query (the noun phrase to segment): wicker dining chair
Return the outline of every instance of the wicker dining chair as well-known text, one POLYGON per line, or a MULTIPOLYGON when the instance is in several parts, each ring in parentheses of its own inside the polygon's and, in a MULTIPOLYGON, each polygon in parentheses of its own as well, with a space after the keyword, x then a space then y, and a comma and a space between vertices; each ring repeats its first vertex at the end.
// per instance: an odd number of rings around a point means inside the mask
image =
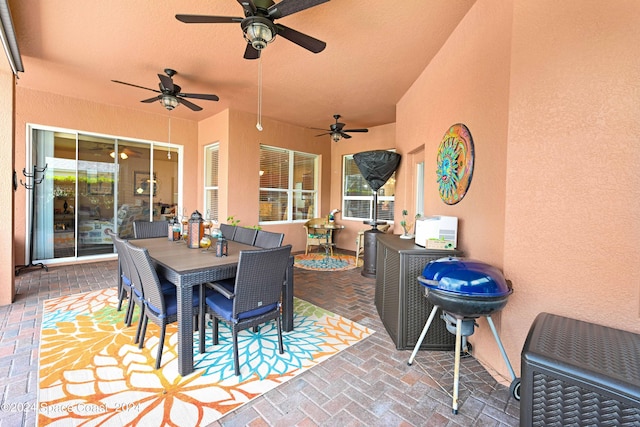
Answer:
POLYGON ((284 237, 284 233, 278 233, 270 232, 262 230, 258 230, 254 245, 261 248, 274 248, 282 246, 282 244, 284 237))
POLYGON ((168 236, 168 221, 153 221, 135 220, 133 223, 134 237, 137 239, 145 238, 166 237, 168 236))
POLYGON ((219 228, 224 238, 228 240, 233 240, 234 236, 236 232, 237 226, 223 223, 219 225, 219 228))
MULTIPOLYGON (((143 348, 149 318, 160 327, 161 333, 157 351, 155 369, 159 369, 160 365, 166 332, 166 326, 177 321, 178 304, 177 299, 176 286, 159 278, 147 249, 138 247, 126 241, 125 246, 139 274, 134 275, 134 286, 143 289, 143 294, 145 309, 140 320, 136 336, 139 340, 139 348, 143 348), (171 286, 165 286, 166 282, 171 286)), ((198 316, 200 307, 199 294, 199 287, 193 287, 193 316, 198 316)), ((204 295, 213 294, 210 290, 204 295)), ((199 324, 195 321, 194 325, 199 324)))
POLYGON ((117 311, 121 310, 124 299, 127 298, 128 302, 124 320, 127 327, 131 326, 135 304, 139 307, 142 312, 144 305, 141 290, 135 290, 132 279, 133 275, 138 273, 133 265, 125 246, 126 240, 120 238, 112 231, 108 229, 107 233, 111 238, 115 246, 118 256, 118 261, 119 269, 121 274, 118 281, 118 302, 117 311))
MULTIPOLYGON (((238 332, 244 330, 256 327, 271 320, 275 320, 278 336, 279 354, 285 353, 282 339, 281 308, 280 298, 291 251, 291 244, 282 247, 256 250, 240 251, 239 260, 236 273, 235 286, 232 292, 217 283, 207 284, 217 292, 206 295, 201 306, 201 313, 205 310, 212 315, 213 333, 213 344, 218 345, 218 322, 222 321, 228 324, 231 329, 233 342, 233 354, 235 375, 240 376, 240 369, 238 345, 238 332)), ((205 340, 204 314, 200 319, 200 340, 205 340)))
POLYGON ((255 242, 258 230, 254 228, 241 227, 237 227, 234 236, 232 240, 241 243, 253 246, 255 242))

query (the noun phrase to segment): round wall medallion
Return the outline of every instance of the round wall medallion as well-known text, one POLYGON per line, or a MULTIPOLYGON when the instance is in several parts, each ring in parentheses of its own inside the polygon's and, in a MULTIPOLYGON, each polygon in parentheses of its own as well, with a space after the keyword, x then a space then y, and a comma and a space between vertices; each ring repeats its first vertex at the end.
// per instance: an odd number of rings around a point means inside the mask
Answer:
POLYGON ((443 138, 437 153, 437 178, 439 193, 442 200, 447 204, 452 205, 458 203, 465 195, 471 182, 474 162, 474 146, 471 134, 467 127, 463 124, 455 124, 448 129, 443 138))

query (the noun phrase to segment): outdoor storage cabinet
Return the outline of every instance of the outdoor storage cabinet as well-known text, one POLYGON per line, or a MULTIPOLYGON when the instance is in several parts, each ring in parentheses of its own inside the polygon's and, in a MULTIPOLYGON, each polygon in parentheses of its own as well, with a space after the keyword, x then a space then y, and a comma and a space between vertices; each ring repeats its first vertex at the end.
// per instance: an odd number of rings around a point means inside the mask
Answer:
POLYGON ((542 312, 532 324, 521 354, 522 365, 521 380, 520 426, 640 426, 640 335, 629 332, 542 312))
MULTIPOLYGON (((426 249, 414 244, 413 240, 400 239, 398 235, 377 234, 377 243, 375 304, 384 326, 399 350, 413 349, 416 344, 433 306, 425 297, 424 287, 420 285, 417 279, 429 261, 448 256, 461 256, 460 251, 426 249)), ((430 328, 420 348, 424 350, 453 350, 455 343, 455 336, 447 331, 445 322, 439 319, 441 312, 437 316, 430 328)))

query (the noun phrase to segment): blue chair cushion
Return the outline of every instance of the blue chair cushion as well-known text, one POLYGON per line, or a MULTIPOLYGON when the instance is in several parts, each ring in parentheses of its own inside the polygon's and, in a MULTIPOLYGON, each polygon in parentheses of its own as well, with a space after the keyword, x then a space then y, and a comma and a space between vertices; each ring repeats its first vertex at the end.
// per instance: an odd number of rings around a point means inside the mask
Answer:
POLYGON ((225 279, 214 282, 220 285, 230 292, 234 294, 235 286, 235 279, 225 279))
POLYGON ((308 234, 308 237, 311 238, 317 238, 315 239, 322 238, 326 238, 328 235, 328 233, 324 233, 326 234, 308 234))
MULTIPOLYGON (((167 279, 160 279, 162 294, 171 293, 175 294, 176 290, 176 286, 172 283, 166 280, 167 279)), ((125 282, 125 277, 123 274, 123 282, 125 285, 133 290, 138 298, 142 298, 142 292, 138 289, 134 287, 132 283, 127 277, 125 282)))
POLYGON ((131 280, 125 275, 123 273, 122 276, 121 276, 123 284, 128 288, 131 288, 132 284, 131 280))
POLYGON ((163 293, 168 292, 174 291, 174 293, 176 289, 176 285, 166 279, 162 277, 159 277, 160 282, 162 291, 163 293))
MULTIPOLYGON (((165 310, 166 308, 165 316, 171 316, 177 314, 177 307, 178 309, 176 287, 172 284, 172 289, 166 292, 163 292, 165 303, 165 310)), ((199 307, 199 287, 195 286, 193 289, 192 299, 193 301, 193 307, 199 307)), ((152 310, 156 315, 161 316, 160 309, 156 307, 149 303, 147 303, 147 307, 152 310)), ((206 290, 205 296, 212 294, 211 290, 206 290)))
MULTIPOLYGON (((217 313, 225 320, 236 323, 232 317, 233 304, 233 300, 228 299, 223 295, 218 292, 214 292, 211 294, 206 295, 205 301, 208 307, 209 307, 217 313)), ((238 320, 241 320, 263 314, 275 309, 277 307, 277 303, 275 303, 239 314, 238 320)))

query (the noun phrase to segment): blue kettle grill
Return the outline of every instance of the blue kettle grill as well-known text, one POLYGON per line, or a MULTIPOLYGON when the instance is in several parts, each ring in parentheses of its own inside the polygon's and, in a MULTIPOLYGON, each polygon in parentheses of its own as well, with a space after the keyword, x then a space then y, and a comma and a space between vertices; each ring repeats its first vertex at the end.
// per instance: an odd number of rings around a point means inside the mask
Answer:
POLYGON ((471 259, 452 257, 446 257, 429 262, 417 280, 425 289, 426 298, 434 305, 407 364, 412 364, 434 318, 439 307, 443 313, 442 318, 445 322, 448 331, 456 335, 455 348, 454 384, 452 410, 454 414, 458 413, 459 364, 463 338, 472 335, 476 326, 475 319, 485 316, 511 375, 512 382, 509 390, 516 399, 520 400, 520 380, 516 375, 508 358, 491 317, 493 313, 500 311, 506 305, 508 298, 513 291, 509 283, 498 269, 490 265, 471 259))

